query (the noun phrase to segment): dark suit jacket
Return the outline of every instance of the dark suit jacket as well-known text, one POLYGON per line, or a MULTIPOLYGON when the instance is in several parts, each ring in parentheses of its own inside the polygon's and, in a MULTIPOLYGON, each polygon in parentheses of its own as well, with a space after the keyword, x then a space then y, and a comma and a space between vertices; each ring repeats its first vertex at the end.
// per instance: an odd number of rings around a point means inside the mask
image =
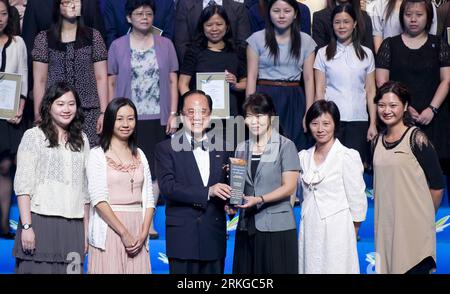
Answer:
POLYGON ((224 210, 225 201, 213 196, 208 202, 208 188, 217 183, 226 183, 226 173, 223 169, 223 165, 228 163, 229 153, 224 151, 210 151, 210 174, 208 186, 204 187, 194 155, 192 151, 176 151, 171 147, 171 142, 181 142, 186 150, 190 150, 190 144, 184 134, 180 132, 173 137, 158 144, 155 150, 157 178, 161 194, 166 200, 166 253, 169 258, 196 260, 216 260, 226 257, 226 216, 224 210))
MULTIPOLYGON (((328 8, 325 8, 313 14, 312 35, 313 39, 317 44, 317 49, 327 45, 330 41, 333 34, 332 22, 331 18, 332 10, 328 8)), ((374 51, 373 39, 372 32, 372 23, 370 18, 366 12, 362 10, 362 15, 364 19, 365 27, 365 33, 361 41, 362 45, 367 47, 373 51, 374 51)))
MULTIPOLYGON (((256 3, 249 7, 248 12, 251 28, 252 33, 260 30, 265 29, 265 16, 261 15, 260 10, 259 3, 256 3)), ((311 17, 309 8, 304 4, 298 2, 300 17, 300 27, 301 31, 311 36, 311 17)))
MULTIPOLYGON (((179 62, 182 60, 188 44, 193 41, 197 34, 197 26, 203 7, 203 0, 179 0, 176 8, 175 25, 174 43, 177 53, 179 62)), ((251 35, 250 26, 247 12, 244 5, 233 0, 223 0, 223 6, 230 21, 233 37, 236 43, 239 41, 244 41, 251 35)))
MULTIPOLYGON (((106 34, 106 44, 108 49, 112 42, 116 39, 124 35, 128 32, 130 25, 126 18, 125 5, 127 1, 125 0, 106 0, 105 3, 104 19, 106 34)), ((172 39, 173 37, 174 13, 174 2, 171 0, 154 0, 156 13, 154 17, 153 25, 163 30, 162 36, 172 39)))

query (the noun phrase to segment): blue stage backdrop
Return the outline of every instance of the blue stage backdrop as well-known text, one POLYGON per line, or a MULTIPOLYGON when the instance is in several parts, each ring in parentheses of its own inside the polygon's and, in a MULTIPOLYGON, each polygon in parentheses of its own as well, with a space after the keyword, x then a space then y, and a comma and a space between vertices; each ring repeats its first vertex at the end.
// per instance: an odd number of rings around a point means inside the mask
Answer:
MULTIPOLYGON (((437 248, 437 273, 442 274, 450 274, 450 208, 448 204, 448 198, 444 196, 443 203, 436 216, 437 248)), ((358 243, 358 249, 360 268, 361 274, 373 274, 375 261, 374 252, 374 236, 373 232, 374 220, 374 214, 372 194, 368 189, 367 194, 369 201, 369 207, 366 220, 362 225, 360 231, 360 240, 358 243)), ((159 206, 156 213, 155 222, 156 228, 160 235, 159 240, 150 240, 151 267, 154 274, 164 274, 168 273, 168 262, 165 253, 165 232, 164 227, 165 219, 164 206, 159 206)), ((12 255, 13 240, 0 239, 0 273, 14 273, 14 259, 12 255)), ((237 217, 228 223, 228 230, 229 236, 227 244, 227 253, 225 269, 225 273, 231 273, 232 267, 232 260, 234 249, 234 240, 237 217)), ((17 224, 19 215, 16 202, 14 202, 11 213, 11 226, 14 228, 17 224)), ((296 206, 294 209, 297 222, 300 218, 300 207, 296 206)))

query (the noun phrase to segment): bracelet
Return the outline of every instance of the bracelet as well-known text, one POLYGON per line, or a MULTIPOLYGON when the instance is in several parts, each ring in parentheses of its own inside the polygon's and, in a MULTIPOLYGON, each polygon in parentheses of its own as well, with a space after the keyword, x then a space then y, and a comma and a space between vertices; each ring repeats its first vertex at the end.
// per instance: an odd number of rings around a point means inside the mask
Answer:
POLYGON ((435 107, 430 104, 430 105, 427 107, 431 109, 434 114, 437 114, 438 112, 438 108, 435 107))
POLYGON ((257 196, 261 199, 262 202, 260 203, 264 204, 265 202, 265 201, 262 195, 261 196, 257 196))
POLYGON ((170 112, 170 115, 176 115, 178 113, 176 112, 170 112))
POLYGON ((99 115, 104 115, 106 113, 104 112, 100 112, 99 115))

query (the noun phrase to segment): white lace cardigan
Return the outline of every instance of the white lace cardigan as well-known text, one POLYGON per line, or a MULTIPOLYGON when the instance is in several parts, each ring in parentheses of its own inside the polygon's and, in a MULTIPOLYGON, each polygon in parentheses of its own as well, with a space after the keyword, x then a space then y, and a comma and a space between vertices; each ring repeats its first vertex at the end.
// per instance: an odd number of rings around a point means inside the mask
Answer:
POLYGON ((89 203, 88 191, 87 190, 86 166, 89 153, 89 143, 85 134, 83 134, 84 146, 81 152, 74 152, 64 146, 60 146, 52 148, 47 147, 48 142, 42 130, 38 126, 25 131, 18 149, 17 158, 17 169, 14 181, 14 188, 16 195, 29 195, 31 200, 31 212, 38 214, 50 216, 59 216, 71 219, 84 218, 84 204, 89 203))

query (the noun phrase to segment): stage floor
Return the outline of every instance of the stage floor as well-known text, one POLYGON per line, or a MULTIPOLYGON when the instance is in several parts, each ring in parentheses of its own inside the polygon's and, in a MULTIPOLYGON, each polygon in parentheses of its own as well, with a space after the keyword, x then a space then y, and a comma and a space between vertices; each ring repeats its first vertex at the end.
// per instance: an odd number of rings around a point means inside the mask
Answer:
MULTIPOLYGON (((437 228, 437 274, 450 274, 450 227, 450 208, 448 204, 448 197, 444 194, 443 203, 436 216, 437 228)), ((362 225, 360 231, 360 240, 358 243, 358 250, 361 274, 370 274, 374 273, 374 239, 373 234, 374 212, 372 200, 369 197, 369 207, 366 220, 362 225)), ((159 206, 157 210, 155 221, 156 229, 159 233, 159 240, 150 240, 151 265, 154 274, 164 274, 168 273, 168 267, 167 258, 165 255, 165 232, 164 227, 165 219, 164 206, 159 206)), ((14 272, 14 259, 12 255, 13 240, 0 239, 0 273, 6 274, 14 272)), ((231 222, 228 227, 229 231, 229 238, 227 242, 227 253, 225 269, 225 273, 231 273, 232 267, 232 260, 234 249, 235 222, 231 222)), ((18 220, 18 213, 17 204, 14 202, 11 212, 11 216, 12 224, 18 220)), ((297 222, 298 225, 300 214, 300 207, 297 205, 294 209, 297 222)))

